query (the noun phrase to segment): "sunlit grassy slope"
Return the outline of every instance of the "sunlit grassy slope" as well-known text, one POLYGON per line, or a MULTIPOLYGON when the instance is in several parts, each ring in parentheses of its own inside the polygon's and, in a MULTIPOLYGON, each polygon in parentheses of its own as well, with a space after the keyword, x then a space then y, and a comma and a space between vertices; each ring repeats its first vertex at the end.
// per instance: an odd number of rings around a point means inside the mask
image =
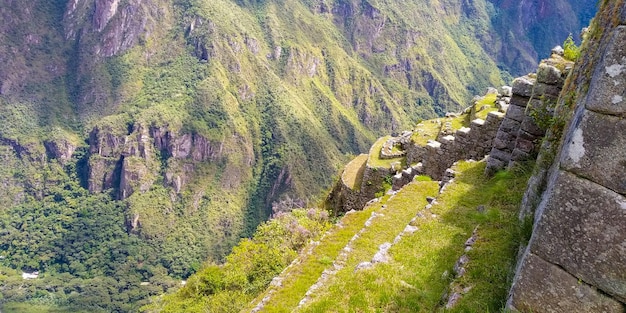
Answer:
POLYGON ((381 202, 368 207, 363 211, 347 215, 337 228, 315 246, 310 254, 302 256, 303 261, 294 265, 284 272, 281 287, 270 287, 273 293, 261 312, 430 312, 442 310, 445 303, 441 296, 450 292, 451 284, 457 288, 470 288, 451 312, 496 312, 503 307, 512 274, 517 248, 522 237, 521 229, 517 217, 517 211, 529 173, 520 169, 509 172, 502 172, 489 179, 483 176, 484 162, 463 162, 455 167, 457 174, 455 179, 437 199, 431 209, 425 209, 425 196, 436 194, 438 186, 431 182, 413 182, 391 198, 383 198, 381 202), (408 224, 418 228, 414 233, 405 235, 389 249, 390 262, 378 263, 369 269, 355 270, 357 264, 371 260, 383 242, 391 242, 408 224), (339 270, 326 278, 321 286, 312 292, 304 305, 298 305, 311 285, 319 280, 322 270, 331 266, 344 246, 349 247, 339 270), (477 241, 468 254, 470 260, 465 276, 454 279, 451 268, 464 252, 464 244, 477 228, 477 241), (377 215, 366 228, 363 223, 374 211, 377 215), (348 239, 360 229, 364 230, 348 245, 348 239), (342 233, 343 241, 336 238, 342 233))

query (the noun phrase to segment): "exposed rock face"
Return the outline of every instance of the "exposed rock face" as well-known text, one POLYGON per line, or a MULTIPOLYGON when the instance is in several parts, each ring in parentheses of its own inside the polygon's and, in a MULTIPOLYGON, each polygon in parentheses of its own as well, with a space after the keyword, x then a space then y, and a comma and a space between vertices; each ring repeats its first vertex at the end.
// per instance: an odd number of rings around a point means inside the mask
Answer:
POLYGON ((129 134, 125 134, 119 130, 103 127, 97 127, 90 133, 89 188, 90 192, 99 192, 111 188, 118 189, 120 199, 125 199, 136 191, 146 192, 151 187, 159 173, 161 166, 158 162, 168 162, 164 173, 165 183, 173 187, 176 192, 180 192, 184 186, 189 180, 195 168, 194 164, 207 161, 216 161, 222 158, 222 149, 223 143, 215 143, 198 134, 174 134, 165 127, 146 127, 141 124, 137 123, 129 134), (160 154, 161 161, 157 158, 157 150, 160 154))
POLYGON ((626 21, 623 17, 626 5, 623 1, 604 2, 591 32, 603 29, 604 33, 588 42, 587 51, 576 67, 574 78, 578 94, 574 113, 565 135, 562 146, 548 175, 547 187, 535 212, 535 223, 532 237, 521 261, 511 292, 510 307, 524 311, 543 312, 624 312, 626 308, 626 182, 624 170, 626 155, 623 151, 626 141, 623 132, 626 127, 623 118, 626 106, 618 99, 623 96, 626 83, 626 71, 621 70, 626 63, 624 25, 626 21), (590 86, 588 93, 585 84, 590 86))
POLYGON ((120 0, 93 0, 89 1, 69 0, 64 16, 65 38, 69 40, 81 40, 81 37, 88 37, 95 36, 99 38, 94 46, 80 48, 88 50, 98 57, 109 57, 125 51, 135 45, 141 36, 149 36, 154 26, 150 17, 156 17, 157 8, 141 0, 135 0, 120 2, 120 0), (87 16, 91 16, 91 24, 86 24, 87 16))

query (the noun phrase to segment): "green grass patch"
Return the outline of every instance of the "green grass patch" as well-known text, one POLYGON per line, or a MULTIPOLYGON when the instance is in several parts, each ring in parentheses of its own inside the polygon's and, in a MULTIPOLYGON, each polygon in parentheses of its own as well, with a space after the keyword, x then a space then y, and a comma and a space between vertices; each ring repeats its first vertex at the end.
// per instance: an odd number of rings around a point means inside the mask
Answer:
POLYGON ((480 101, 479 100, 475 106, 476 113, 475 116, 476 118, 480 118, 484 120, 490 112, 497 111, 499 111, 498 110, 495 104, 497 96, 496 94, 487 94, 480 101))
POLYGON ((391 136, 385 136, 387 137, 382 137, 377 140, 372 146, 369 152, 368 164, 370 167, 381 168, 390 168, 392 163, 397 162, 405 163, 406 158, 402 157, 389 159, 384 159, 380 158, 380 153, 384 144, 387 140, 391 138, 391 136))
MULTIPOLYGON (((333 262, 339 253, 349 241, 363 226, 366 220, 370 217, 371 213, 380 208, 380 205, 366 207, 364 210, 344 216, 341 222, 342 226, 336 225, 331 229, 327 235, 320 240, 320 244, 311 250, 311 254, 300 255, 300 261, 298 265, 287 269, 283 274, 285 278, 282 283, 282 287, 277 289, 265 307, 264 312, 290 312, 291 308, 295 308, 310 286, 316 282, 324 270, 332 266, 333 262)), ((256 304, 267 295, 267 291, 259 296, 252 303, 256 304)))
POLYGON ((364 172, 368 156, 367 154, 361 154, 350 162, 345 168, 344 172, 342 176, 343 183, 345 184, 353 190, 360 190, 361 186, 362 179, 364 172))
POLYGON ((435 140, 440 131, 443 124, 443 118, 437 118, 439 119, 434 119, 421 122, 415 127, 411 140, 415 143, 421 146, 425 146, 429 140, 435 140))
MULTIPOLYGON (((483 178, 484 163, 463 162, 455 168, 459 174, 455 180, 438 199, 431 211, 425 211, 415 224, 420 229, 413 234, 405 237, 388 251, 393 260, 386 264, 380 263, 369 269, 355 272, 354 267, 358 262, 369 261, 381 242, 393 240, 393 236, 400 232, 409 219, 395 220, 396 226, 385 223, 378 223, 356 243, 347 266, 326 286, 319 290, 310 304, 301 311, 307 312, 422 312, 443 311, 442 295, 447 291, 452 280, 452 268, 457 259, 464 253, 464 243, 471 235, 474 228, 478 226, 478 240, 469 254, 470 260, 466 275, 454 282, 463 287, 472 287, 451 312, 496 312, 503 308, 513 272, 515 258, 521 235, 517 213, 529 172, 501 172, 491 179, 483 178), (485 206, 482 213, 476 209, 480 206, 485 206)), ((384 219, 391 218, 391 212, 406 211, 416 212, 422 205, 420 201, 424 196, 413 183, 387 203, 384 219)))

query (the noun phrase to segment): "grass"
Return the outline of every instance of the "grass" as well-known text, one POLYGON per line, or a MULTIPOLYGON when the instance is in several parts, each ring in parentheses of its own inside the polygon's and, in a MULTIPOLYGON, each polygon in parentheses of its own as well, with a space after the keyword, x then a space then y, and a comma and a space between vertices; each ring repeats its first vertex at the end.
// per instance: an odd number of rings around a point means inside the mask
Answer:
POLYGON ((498 111, 497 107, 495 105, 496 100, 497 96, 496 94, 486 94, 480 101, 479 100, 475 106, 476 113, 475 116, 476 118, 480 118, 484 120, 490 112, 494 111, 498 111), (486 108, 481 110, 479 110, 485 106, 489 106, 486 108))
POLYGON ((343 183, 345 184, 353 190, 360 190, 361 186, 362 179, 364 172, 366 163, 368 158, 368 154, 361 154, 350 162, 345 168, 344 172, 342 176, 343 183))
MULTIPOLYGON (((405 237, 389 251, 393 261, 386 264, 380 262, 371 269, 354 272, 354 266, 359 262, 369 260, 381 242, 390 241, 406 224, 410 218, 394 221, 399 225, 390 230, 390 224, 384 223, 373 225, 371 235, 366 234, 358 241, 346 267, 326 286, 318 290, 313 300, 302 312, 430 312, 443 310, 442 295, 447 292, 452 280, 450 273, 455 262, 463 254, 464 243, 471 235, 474 228, 478 226, 478 239, 472 250, 468 252, 470 260, 466 274, 454 283, 461 287, 473 287, 451 312, 497 312, 503 307, 512 276, 515 258, 521 235, 517 214, 518 208, 529 173, 525 172, 515 173, 503 172, 488 180, 483 177, 484 163, 463 162, 455 169, 460 173, 455 180, 438 199, 438 203, 429 211, 424 211, 423 218, 418 219, 416 225, 419 229, 416 233, 405 237), (482 214, 475 209, 480 205, 486 206, 482 214)), ((413 183, 388 202, 385 214, 402 211, 415 213, 415 209, 421 207, 420 199, 424 196, 413 183)))
MULTIPOLYGON (((374 219, 370 227, 366 228, 359 238, 353 242, 353 247, 356 254, 351 254, 347 260, 345 269, 351 272, 356 264, 365 258, 370 259, 377 249, 379 244, 393 239, 397 233, 401 231, 415 214, 418 208, 423 207, 426 203, 425 197, 436 194, 437 186, 436 182, 422 181, 416 181, 404 192, 391 199, 387 196, 378 204, 367 207, 362 211, 347 215, 341 221, 342 226, 336 226, 321 240, 319 245, 312 250, 311 254, 303 256, 300 263, 286 271, 282 285, 274 294, 262 312, 290 312, 294 310, 311 285, 316 282, 324 270, 331 267, 333 262, 352 237, 361 230, 366 220, 375 212, 384 214, 374 219), (403 207, 396 210, 382 209, 383 204, 391 205, 394 203, 403 207), (419 197, 421 201, 413 201, 412 197, 419 197)), ((255 303, 264 296, 260 295, 255 303)))
POLYGON ((390 168, 392 163, 397 162, 405 163, 406 158, 403 157, 388 159, 380 159, 380 152, 384 144, 387 140, 391 138, 391 136, 387 136, 378 139, 372 146, 369 152, 368 166, 376 168, 390 168))
POLYGON ((440 119, 435 119, 424 121, 420 123, 416 126, 413 134, 411 140, 415 143, 421 146, 425 146, 429 140, 435 140, 440 131, 443 124, 443 118, 438 118, 440 119))

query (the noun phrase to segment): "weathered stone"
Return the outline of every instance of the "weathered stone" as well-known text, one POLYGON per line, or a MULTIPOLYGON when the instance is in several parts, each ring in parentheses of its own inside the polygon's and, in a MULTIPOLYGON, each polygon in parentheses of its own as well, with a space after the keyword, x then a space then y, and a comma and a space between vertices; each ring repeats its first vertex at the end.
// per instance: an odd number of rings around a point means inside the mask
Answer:
POLYGON ((537 71, 537 82, 554 85, 558 83, 562 83, 561 71, 555 67, 541 62, 537 71))
POLYGON ((496 171, 504 168, 506 164, 504 161, 496 159, 497 158, 490 157, 487 161, 487 165, 485 171, 485 175, 490 176, 492 176, 496 171))
MULTIPOLYGON (((495 138, 493 142, 493 147, 496 149, 502 150, 506 150, 510 151, 514 149, 515 142, 511 140, 508 140, 500 138, 495 138)), ((509 135, 505 133, 500 133, 507 136, 509 136, 509 135)))
POLYGON ((522 122, 524 118, 525 114, 525 109, 526 108, 515 105, 511 105, 508 109, 505 117, 519 122, 522 122))
POLYGON ((512 87, 512 91, 514 95, 517 95, 525 97, 531 97, 533 93, 533 88, 535 84, 535 79, 528 76, 525 76, 517 78, 513 81, 512 87))
POLYGON ((602 186, 561 170, 552 185, 553 189, 548 191, 548 200, 543 202, 539 209, 543 214, 536 227, 530 247, 532 252, 546 260, 558 264, 566 270, 584 281, 597 287, 621 300, 626 302, 626 232, 623 231, 626 224, 626 198, 602 186))
POLYGON ((516 149, 518 149, 527 154, 532 152, 533 151, 535 146, 533 142, 529 140, 521 138, 518 137, 517 141, 516 142, 516 149))
POLYGON ((626 194, 626 151, 623 147, 626 147, 626 120, 613 116, 603 115, 589 111, 585 111, 572 133, 568 135, 562 158, 562 165, 565 169, 584 177, 622 194, 626 194))
POLYGON ((432 141, 432 140, 428 142, 426 147, 432 149, 440 149, 441 147, 441 143, 436 141, 432 141))
POLYGON ((516 105, 525 108, 527 105, 529 100, 530 99, 526 97, 522 97, 518 95, 513 95, 513 97, 511 97, 510 104, 511 105, 516 105))
POLYGON ((482 127, 485 123, 485 121, 479 118, 478 118, 471 121, 471 128, 478 127, 482 127))
POLYGON ((490 124, 495 123, 499 123, 505 116, 505 114, 501 112, 497 112, 493 111, 487 114, 486 122, 490 124))
POLYGON ((512 87, 508 86, 502 86, 500 89, 500 93, 505 97, 511 97, 512 95, 512 87))
POLYGON ((540 99, 552 101, 556 101, 558 98, 561 90, 561 86, 544 84, 545 83, 536 83, 534 89, 533 98, 538 99, 540 99))
POLYGON ((538 313, 571 312, 590 313, 594 312, 624 313, 624 307, 618 302, 604 295, 593 288, 583 283, 557 266, 549 263, 530 253, 525 258, 519 273, 513 286, 511 304, 515 310, 538 313))
POLYGON ((626 26, 620 26, 614 31, 614 35, 600 64, 595 69, 591 82, 586 107, 590 110, 598 112, 624 116, 626 113, 626 47, 623 42, 626 42, 626 26))
POLYGON ((458 130, 457 129, 456 135, 460 137, 460 136, 464 136, 468 135, 471 130, 472 129, 465 127, 463 127, 458 130))
POLYGON ((442 139, 441 137, 441 144, 451 144, 455 141, 455 137, 450 135, 446 136, 445 135, 442 139))
POLYGON ((545 134, 545 129, 544 129, 540 127, 535 123, 533 118, 527 116, 523 121, 520 127, 521 130, 531 134, 537 136, 543 137, 545 134))
POLYGON ((500 126, 499 132, 514 133, 515 133, 519 130, 521 123, 518 121, 513 120, 508 118, 505 118, 502 122, 500 126))
MULTIPOLYGON (((531 159, 530 154, 521 150, 517 148, 512 152, 511 157, 511 161, 522 161, 531 159)), ((512 165, 513 164, 509 163, 509 167, 512 167, 512 165)))
POLYGON ((552 54, 557 54, 555 55, 563 56, 564 54, 564 50, 560 45, 556 45, 551 51, 552 54))
POLYGON ((494 158, 505 162, 505 165, 509 161, 511 157, 511 153, 500 150, 494 149, 490 152, 490 158, 494 158))

